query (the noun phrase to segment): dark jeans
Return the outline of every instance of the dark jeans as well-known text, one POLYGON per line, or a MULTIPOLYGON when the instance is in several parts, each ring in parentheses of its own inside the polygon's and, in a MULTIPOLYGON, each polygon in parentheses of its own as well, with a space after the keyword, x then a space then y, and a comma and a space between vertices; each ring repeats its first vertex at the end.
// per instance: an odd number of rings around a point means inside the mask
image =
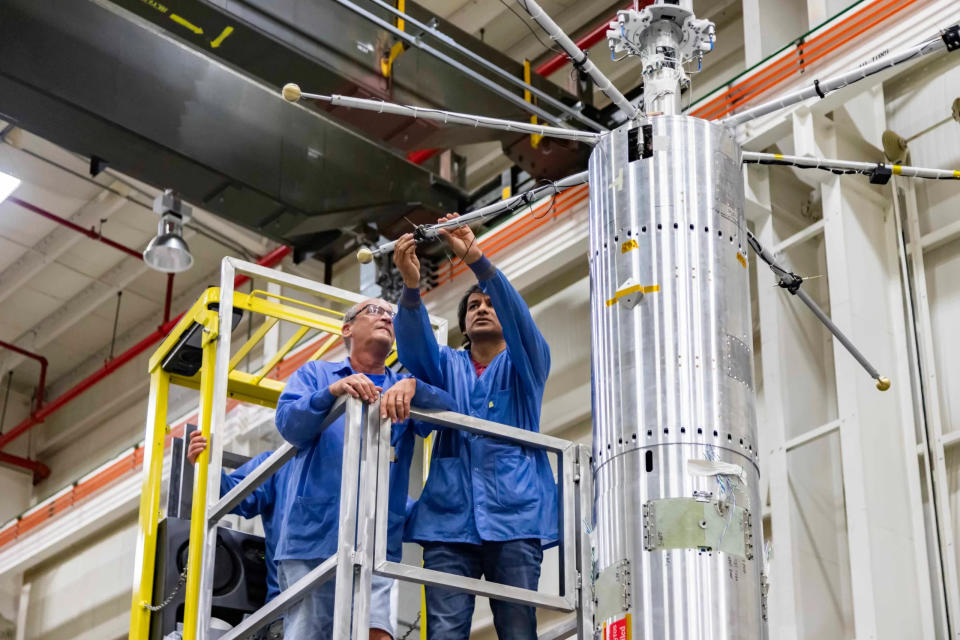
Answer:
MULTIPOLYGON (((502 542, 485 542, 480 545, 457 543, 430 543, 424 545, 423 560, 425 568, 478 579, 484 575, 488 581, 533 590, 537 589, 543 556, 540 541, 535 538, 502 542)), ((429 640, 465 640, 469 638, 476 596, 439 587, 425 587, 427 614, 427 636, 429 640)), ((489 599, 498 636, 501 640, 537 640, 536 608, 493 599, 489 599)))

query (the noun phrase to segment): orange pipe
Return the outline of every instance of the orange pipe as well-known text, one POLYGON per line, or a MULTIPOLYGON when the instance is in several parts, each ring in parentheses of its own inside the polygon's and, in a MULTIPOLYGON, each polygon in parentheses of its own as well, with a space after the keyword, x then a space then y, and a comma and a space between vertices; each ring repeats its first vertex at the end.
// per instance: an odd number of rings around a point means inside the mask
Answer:
POLYGON ((791 63, 797 62, 795 55, 800 50, 804 57, 803 63, 798 65, 800 70, 805 70, 813 64, 841 46, 848 43, 861 34, 917 2, 917 0, 882 0, 864 11, 845 18, 819 36, 800 44, 780 60, 755 75, 732 87, 724 93, 691 112, 691 115, 708 119, 714 119, 727 115, 748 100, 792 77, 791 63), (769 77, 777 72, 774 78, 769 77))
MULTIPOLYGON (((886 0, 882 0, 865 11, 848 16, 820 35, 805 42, 798 43, 793 53, 799 50, 806 56, 815 53, 831 42, 844 35, 848 30, 843 28, 847 23, 853 21, 857 24, 864 22, 877 13, 896 5, 906 6, 911 0, 901 5, 902 0, 891 0, 884 4, 886 0)), ((731 103, 736 101, 748 92, 752 87, 756 86, 776 71, 785 68, 788 74, 793 71, 786 68, 795 63, 801 70, 811 63, 808 59, 802 64, 793 54, 785 56, 779 61, 755 76, 749 78, 744 82, 730 89, 727 93, 727 101, 731 103)))
MULTIPOLYGON (((893 11, 870 22, 852 33, 846 38, 836 43, 832 46, 821 52, 817 55, 806 59, 802 67, 805 70, 826 55, 849 42, 855 37, 863 33, 882 21, 908 6, 905 4, 900 6, 895 6, 893 11)), ((755 97, 770 88, 783 81, 783 78, 766 81, 752 91, 750 97, 755 97)), ((719 114, 722 116, 733 112, 734 106, 730 105, 719 114)), ((849 29, 843 32, 848 33, 849 29)))

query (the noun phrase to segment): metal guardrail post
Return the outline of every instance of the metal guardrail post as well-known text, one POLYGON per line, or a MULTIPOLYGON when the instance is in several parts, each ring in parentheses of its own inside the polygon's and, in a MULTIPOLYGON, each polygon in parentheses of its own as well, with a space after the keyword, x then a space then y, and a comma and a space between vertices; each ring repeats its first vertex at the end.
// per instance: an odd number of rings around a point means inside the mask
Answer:
MULTIPOLYGON (((365 407, 364 417, 363 439, 359 473, 359 496, 357 508, 357 528, 354 558, 356 576, 353 585, 353 620, 351 637, 355 639, 368 637, 372 580, 372 569, 374 553, 377 497, 380 492, 388 493, 389 486, 381 487, 378 482, 378 469, 377 464, 380 445, 380 433, 383 425, 380 419, 380 401, 365 407)), ((389 433, 390 425, 388 421, 385 427, 389 433)))
POLYGON ((143 466, 137 539, 134 567, 133 591, 129 640, 147 640, 150 632, 151 611, 145 606, 153 604, 153 582, 157 537, 157 526, 159 522, 163 456, 167 419, 167 404, 169 388, 169 375, 158 368, 151 375, 148 404, 147 435, 144 444, 143 466))
MULTIPOLYGON (((236 270, 231 260, 225 258, 221 263, 221 279, 219 297, 217 335, 204 338, 205 342, 209 340, 213 350, 208 363, 204 349, 204 374, 213 378, 210 402, 212 409, 209 421, 207 437, 210 456, 206 463, 198 458, 198 483, 206 482, 205 495, 200 495, 201 508, 198 512, 195 503, 192 518, 200 517, 203 534, 203 552, 200 560, 201 570, 196 639, 207 640, 209 633, 213 593, 214 567, 217 537, 215 533, 216 525, 211 526, 209 522, 210 512, 219 500, 220 477, 223 448, 223 434, 226 421, 226 408, 229 380, 233 318, 234 288, 236 270)), ((184 622, 184 640, 190 640, 189 630, 185 613, 184 622)), ((191 521, 191 556, 194 531, 197 524, 191 521)), ((201 385, 204 399, 207 399, 205 387, 201 385)))
POLYGON ((381 514, 388 514, 389 506, 389 480, 391 437, 391 426, 388 420, 380 423, 379 434, 379 446, 377 451, 376 462, 377 485, 375 512, 373 556, 370 563, 375 566, 378 559, 386 558, 388 538, 388 517, 381 514))
POLYGON ((358 399, 349 398, 347 402, 343 449, 344 453, 342 468, 340 501, 336 579, 336 592, 334 601, 333 624, 333 638, 348 638, 350 632, 354 574, 354 556, 356 536, 357 508, 362 427, 365 412, 362 404, 358 399))
POLYGON ((558 456, 559 521, 558 526, 560 550, 559 556, 560 592, 573 610, 577 605, 576 577, 578 564, 576 555, 577 543, 576 527, 577 507, 577 488, 575 477, 578 461, 578 444, 570 442, 558 456))
POLYGON ((594 503, 594 488, 591 455, 592 449, 585 445, 577 445, 578 466, 577 481, 578 485, 576 514, 577 540, 576 544, 578 579, 577 637, 583 640, 593 637, 594 632, 593 625, 593 563, 592 532, 595 524, 594 503))
MULTIPOLYGON (((202 350, 202 362, 200 382, 200 431, 210 444, 198 457, 195 470, 188 557, 187 564, 188 568, 185 598, 183 636, 184 640, 206 640, 208 635, 212 584, 213 545, 208 544, 207 510, 208 506, 208 476, 217 479, 217 489, 214 495, 218 496, 221 446, 218 438, 212 437, 216 430, 213 426, 215 374, 214 370, 218 341, 209 335, 205 335, 202 350)), ((215 329, 207 324, 204 328, 204 334, 215 329)), ((227 327, 231 326, 228 318, 227 327)))

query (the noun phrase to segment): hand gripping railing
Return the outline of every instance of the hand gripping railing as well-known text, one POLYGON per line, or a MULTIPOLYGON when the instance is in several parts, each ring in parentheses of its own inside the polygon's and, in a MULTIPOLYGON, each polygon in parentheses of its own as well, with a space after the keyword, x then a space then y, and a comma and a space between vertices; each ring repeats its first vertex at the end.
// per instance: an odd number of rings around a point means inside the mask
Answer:
MULTIPOLYGON (((321 431, 345 414, 344 443, 337 553, 224 635, 219 640, 237 640, 251 636, 322 584, 334 578, 336 587, 333 617, 333 638, 366 638, 369 632, 370 591, 373 574, 534 606, 575 613, 574 617, 549 632, 550 638, 592 637, 592 596, 589 592, 591 561, 589 531, 592 520, 592 480, 588 447, 562 439, 450 412, 412 409, 410 418, 556 453, 559 485, 560 576, 559 595, 493 583, 386 560, 387 542, 391 422, 379 419, 379 403, 367 405, 356 399, 340 399, 317 430, 321 431)), ((294 447, 285 443, 210 509, 208 532, 213 530, 220 519, 295 455, 294 447)), ((209 627, 209 609, 199 613, 198 637, 206 639, 209 627)), ((202 572, 213 569, 212 564, 204 563, 202 572)))

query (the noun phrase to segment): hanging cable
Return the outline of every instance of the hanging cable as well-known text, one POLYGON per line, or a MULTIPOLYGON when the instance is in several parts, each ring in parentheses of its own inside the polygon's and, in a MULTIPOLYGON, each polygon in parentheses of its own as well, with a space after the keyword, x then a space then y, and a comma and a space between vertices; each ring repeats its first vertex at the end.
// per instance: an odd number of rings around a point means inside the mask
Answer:
POLYGON ((7 375, 7 384, 4 396, 4 402, 2 412, 0 415, 0 434, 2 434, 5 421, 5 417, 7 410, 12 383, 13 370, 10 370, 7 375))
POLYGON ((122 296, 122 290, 117 292, 117 300, 111 340, 109 354, 107 361, 113 360, 114 355, 114 350, 117 333, 119 316, 122 296))

